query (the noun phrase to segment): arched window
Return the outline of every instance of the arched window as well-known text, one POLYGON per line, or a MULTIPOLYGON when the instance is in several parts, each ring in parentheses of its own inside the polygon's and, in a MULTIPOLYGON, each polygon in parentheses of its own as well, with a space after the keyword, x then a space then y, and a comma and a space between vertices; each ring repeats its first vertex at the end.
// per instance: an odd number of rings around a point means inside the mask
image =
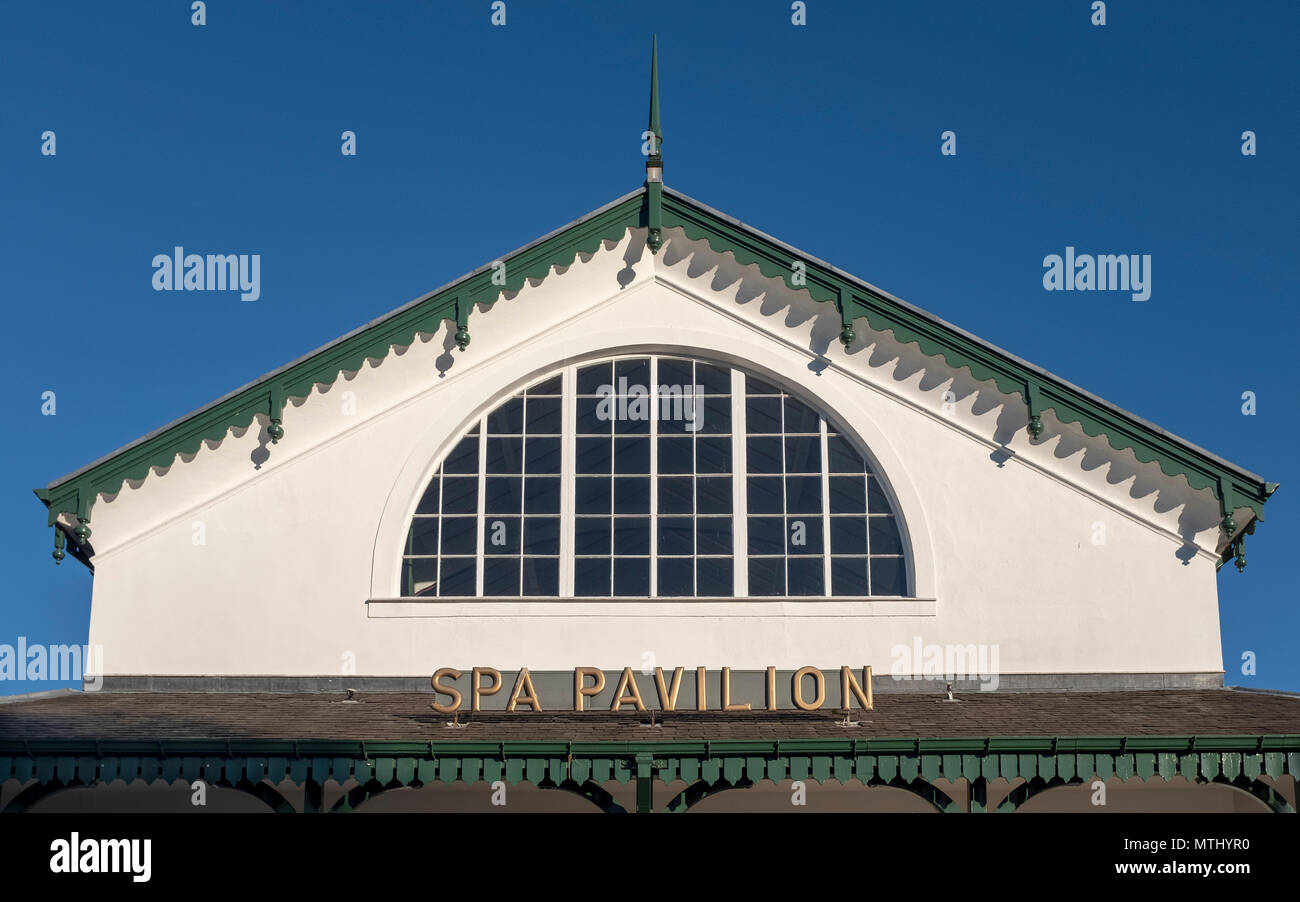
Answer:
POLYGON ((473 423, 448 454, 422 495, 407 536, 402 576, 406 596, 471 597, 736 597, 783 596, 855 597, 907 595, 906 552, 888 488, 858 448, 815 408, 777 386, 737 368, 674 356, 640 354, 567 367, 528 386, 473 423))

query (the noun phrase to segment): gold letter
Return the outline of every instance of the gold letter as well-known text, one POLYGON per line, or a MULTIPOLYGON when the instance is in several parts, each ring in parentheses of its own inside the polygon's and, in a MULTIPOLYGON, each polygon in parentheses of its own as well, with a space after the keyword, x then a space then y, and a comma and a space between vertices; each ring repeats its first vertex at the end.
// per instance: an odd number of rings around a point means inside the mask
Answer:
POLYGON ((842 706, 846 710, 850 708, 850 689, 864 709, 869 710, 873 708, 871 689, 871 667, 865 667, 863 671, 863 680, 867 687, 865 693, 854 677, 850 667, 842 665, 841 672, 842 706))
POLYGON ((801 710, 808 711, 820 709, 825 700, 825 683, 823 673, 818 669, 811 666, 805 666, 797 671, 794 676, 793 689, 793 698, 795 705, 801 710), (810 704, 804 700, 802 688, 804 677, 810 674, 815 677, 816 689, 817 694, 814 702, 810 704))
POLYGON ((615 697, 610 710, 617 713, 623 703, 634 703, 637 711, 643 713, 647 711, 641 697, 631 668, 625 666, 615 692, 615 697))
POLYGON ((666 687, 661 666, 655 668, 655 678, 661 709, 666 712, 674 712, 683 674, 683 667, 677 666, 674 671, 671 688, 666 687))
POLYGON ((776 692, 776 671, 775 667, 770 666, 766 668, 767 686, 767 711, 777 711, 776 692))
POLYGON ((724 712, 739 711, 747 711, 751 710, 751 705, 747 703, 733 705, 731 702, 731 685, 730 683, 731 671, 730 667, 722 667, 722 674, 721 690, 722 698, 722 707, 724 712))
POLYGON ((594 697, 604 690, 605 680, 603 673, 600 669, 592 667, 577 667, 575 671, 575 688, 574 711, 581 712, 585 710, 585 697, 594 697), (595 685, 589 688, 584 687, 585 679, 589 675, 593 675, 597 678, 595 685))
POLYGON ((440 668, 434 675, 432 679, 432 686, 436 693, 445 694, 455 699, 449 704, 443 705, 435 701, 431 703, 431 707, 440 714, 449 714, 455 712, 461 705, 463 698, 460 692, 453 686, 442 686, 441 681, 449 675, 453 680, 461 678, 463 672, 450 668, 440 668))
POLYGON ((697 711, 702 712, 706 710, 706 676, 704 667, 698 667, 696 672, 697 680, 697 711))
POLYGON ((472 672, 472 712, 480 712, 480 700, 482 696, 496 694, 502 687, 502 678, 500 672, 494 668, 488 667, 481 668, 475 667, 472 672), (483 673, 493 676, 494 683, 491 688, 481 686, 480 677, 483 673))
POLYGON ((511 713, 515 712, 518 705, 522 704, 528 706, 533 712, 539 712, 543 710, 541 706, 527 668, 522 668, 519 673, 506 710, 511 713), (526 695, 521 693, 526 689, 526 695))

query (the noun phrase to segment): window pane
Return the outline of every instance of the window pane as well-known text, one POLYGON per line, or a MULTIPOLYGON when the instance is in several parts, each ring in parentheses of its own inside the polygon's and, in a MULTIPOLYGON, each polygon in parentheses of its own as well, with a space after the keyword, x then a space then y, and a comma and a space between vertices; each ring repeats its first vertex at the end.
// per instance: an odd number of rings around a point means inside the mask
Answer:
POLYGON ((696 480, 697 498, 696 513, 701 514, 729 514, 733 512, 732 493, 732 482, 730 477, 701 477, 696 480))
POLYGON ((786 396, 784 400, 784 430, 787 434, 806 433, 820 433, 819 417, 817 413, 806 405, 796 399, 786 396))
POLYGON ((488 515, 499 514, 519 514, 522 509, 522 479, 518 477, 486 477, 485 482, 486 489, 485 510, 488 515))
POLYGON ((527 400, 526 412, 527 416, 527 426, 526 431, 530 434, 560 434, 562 419, 561 398, 535 398, 530 394, 527 400))
POLYGON ((605 362, 582 367, 577 372, 577 394, 582 395, 595 395, 601 392, 602 387, 605 387, 605 391, 611 391, 613 383, 612 377, 613 369, 612 362, 605 362))
POLYGON ((618 596, 649 596, 649 568, 650 562, 648 558, 615 558, 614 563, 614 594, 618 596))
POLYGON ((820 596, 825 594, 824 587, 824 566, 822 557, 814 558, 792 558, 788 560, 788 594, 792 596, 820 596))
POLYGON ((697 421, 690 425, 698 427, 695 431, 701 434, 723 434, 731 432, 731 400, 727 397, 706 397, 703 402, 703 409, 699 410, 697 405, 697 421))
POLYGON ((869 518, 870 524, 870 551, 872 555, 886 554, 887 555, 902 554, 902 545, 896 521, 893 517, 873 516, 869 518))
POLYGON ((780 390, 770 383, 752 375, 746 374, 745 379, 746 389, 747 395, 761 395, 765 394, 770 395, 780 394, 780 390))
POLYGON ((751 397, 746 399, 746 429, 748 434, 781 434, 781 398, 755 398, 751 397))
POLYGON ((831 517, 831 554, 867 554, 866 535, 866 517, 850 516, 848 517, 831 517))
POLYGON ((614 528, 614 554, 619 555, 648 555, 650 550, 649 534, 650 526, 649 518, 633 517, 621 517, 615 519, 614 528))
POLYGON ((650 363, 648 357, 615 361, 615 384, 620 395, 635 387, 639 387, 648 391, 650 380, 650 363), (626 379, 626 387, 621 381, 626 379))
POLYGON ((832 560, 832 594, 838 596, 868 596, 867 571, 867 558, 863 557, 844 558, 835 556, 832 560))
POLYGON ((695 384, 692 362, 688 361, 664 358, 660 358, 658 365, 658 382, 662 385, 666 385, 689 388, 695 384))
POLYGON ((559 593, 558 558, 523 558, 523 594, 530 596, 557 596, 559 593))
POLYGON ((612 470, 612 441, 608 438, 577 438, 576 443, 576 472, 580 474, 609 474, 612 470))
POLYGON ((437 548, 438 532, 438 518, 418 518, 413 521, 408 538, 407 555, 435 555, 439 552, 437 548))
POLYGON ((726 555, 731 554, 733 549, 732 534, 732 523, 730 518, 718 517, 714 518, 700 518, 695 521, 697 540, 697 554, 704 555, 726 555))
POLYGON ((693 558, 660 558, 657 565, 658 595, 670 597, 692 596, 694 592, 693 582, 694 562, 693 558))
POLYGON ((751 596, 776 596, 785 595, 785 563, 783 558, 761 558, 749 557, 749 592, 751 596))
POLYGON ((523 447, 523 439, 514 437, 489 436, 486 440, 486 472, 501 474, 514 474, 522 472, 523 447))
POLYGON ((524 519, 523 553, 534 555, 559 555, 559 528, 560 520, 556 517, 528 517, 524 519))
POLYGON ((776 474, 782 472, 782 438, 775 436, 769 437, 749 437, 746 441, 747 467, 749 473, 771 473, 776 474))
POLYGON ((575 596, 603 597, 611 595, 611 560, 608 556, 601 558, 580 558, 575 561, 575 596))
POLYGON ((658 481, 658 510, 660 514, 693 514, 693 484, 694 480, 690 477, 660 477, 658 481))
POLYGON ((561 471, 561 440, 557 438, 541 438, 529 437, 527 441, 525 450, 526 466, 526 472, 530 474, 553 474, 558 476, 561 471))
POLYGON ((892 509, 878 478, 869 476, 867 480, 868 484, 867 494, 868 498, 868 513, 892 513, 892 509))
POLYGON ((442 510, 444 514, 466 514, 477 513, 478 485, 478 477, 443 477, 443 489, 442 510))
POLYGON ((697 362, 695 369, 695 383, 703 387, 703 391, 707 394, 718 394, 725 395, 730 394, 731 375, 729 369, 704 363, 697 362))
POLYGON ((696 440, 697 473, 729 473, 731 469, 731 437, 717 438, 701 437, 696 440))
POLYGON ((403 595, 408 597, 436 595, 436 586, 438 560, 434 557, 424 559, 408 559, 404 561, 403 574, 403 595))
POLYGON ((535 514, 559 513, 560 481, 558 477, 526 477, 525 482, 525 488, 524 509, 525 513, 535 514))
POLYGON ((821 481, 820 476, 787 476, 786 481, 786 492, 787 512, 793 514, 814 514, 821 513, 821 481))
POLYGON ((514 398, 504 404, 488 414, 487 421, 488 434, 518 435, 523 431, 523 409, 524 403, 522 398, 514 398))
POLYGON ((820 518, 814 517, 793 517, 787 519, 786 527, 787 545, 787 553, 791 555, 816 555, 820 558, 824 550, 822 538, 822 522, 820 518))
POLYGON ((732 596, 734 591, 733 574, 733 561, 729 558, 712 558, 697 560, 697 595, 703 597, 732 596))
POLYGON ((845 437, 838 435, 828 437, 829 473, 861 473, 865 471, 865 460, 851 445, 845 437))
POLYGON ((436 514, 439 512, 440 482, 439 476, 435 474, 420 501, 416 511, 417 514, 436 514))
POLYGON ((608 400, 597 398, 578 398, 576 402, 577 408, 576 430, 578 434, 607 435, 612 434, 612 415, 611 404, 608 400))
POLYGON ((562 376, 556 376, 542 382, 527 390, 526 394, 531 398, 536 395, 560 395, 562 388, 562 376))
POLYGON ((658 469, 659 473, 676 474, 689 474, 693 472, 692 444, 694 440, 688 437, 660 437, 658 441, 658 469))
POLYGON ((833 514, 838 513, 866 514, 865 477, 861 476, 830 476, 829 481, 829 512, 833 514))
POLYGON ((472 557, 444 557, 441 561, 441 582, 439 596, 473 596, 476 591, 476 559, 472 557))
POLYGON ((608 555, 611 550, 611 519, 580 517, 575 520, 575 554, 582 555, 608 555))
POLYGON ((620 514, 636 514, 649 513, 649 477, 614 477, 614 512, 620 514))
POLYGON ((784 554, 786 540, 784 534, 784 520, 779 517, 749 517, 748 522, 748 554, 753 555, 784 554))
POLYGON ((893 595, 902 595, 904 590, 905 574, 902 558, 872 558, 870 562, 871 594, 876 596, 893 595))
POLYGON ((444 473, 473 474, 478 473, 478 451, 479 439, 476 434, 462 439, 448 457, 444 464, 443 469, 444 473))
POLYGON ((649 438, 637 438, 615 438, 614 443, 614 465, 616 473, 637 474, 649 474, 649 453, 650 447, 649 438))
POLYGON ((484 567, 484 596, 516 596, 520 594, 520 560, 517 556, 508 558, 487 558, 484 567))
POLYGON ((693 538, 693 518, 685 517, 660 517, 657 522, 657 535, 658 553, 662 555, 689 555, 694 553, 693 538))
POLYGON ((821 473, 820 436, 808 436, 786 437, 785 442, 785 448, 786 452, 785 463, 787 473, 821 473))
POLYGON ((522 529, 521 519, 517 517, 489 517, 485 520, 484 527, 485 531, 483 548, 486 555, 518 554, 520 549, 520 536, 522 529))
POLYGON ((780 477, 749 477, 747 481, 748 495, 748 510, 752 513, 774 513, 779 514, 784 512, 782 481, 780 477))
POLYGON ((579 514, 610 514, 612 509, 612 483, 610 477, 606 476, 599 477, 580 477, 576 478, 575 501, 575 511, 579 514))
POLYGON ((477 528, 477 517, 443 517, 441 525, 441 554, 475 554, 477 550, 476 532, 477 528))
POLYGON ((650 405, 648 397, 630 401, 626 410, 620 409, 614 410, 614 430, 616 435, 649 435, 649 427, 650 405))

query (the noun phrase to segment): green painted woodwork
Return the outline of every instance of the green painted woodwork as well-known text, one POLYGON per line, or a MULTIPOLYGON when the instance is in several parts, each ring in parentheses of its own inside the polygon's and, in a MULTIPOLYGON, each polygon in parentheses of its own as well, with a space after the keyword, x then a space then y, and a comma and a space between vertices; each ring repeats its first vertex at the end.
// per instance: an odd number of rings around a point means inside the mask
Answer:
POLYGON ((1294 810, 1261 779, 1300 775, 1300 735, 1283 735, 933 738, 929 739, 737 740, 649 742, 556 741, 512 742, 298 740, 172 740, 150 741, 78 740, 0 740, 0 780, 37 781, 5 806, 19 811, 53 791, 105 781, 200 780, 252 792, 277 810, 293 810, 272 788, 287 778, 304 789, 304 810, 321 810, 325 783, 356 783, 330 810, 347 811, 384 790, 442 782, 524 782, 576 792, 609 810, 620 810, 600 785, 610 780, 636 783, 636 810, 650 811, 654 782, 685 781, 689 786, 668 804, 667 811, 681 811, 717 792, 769 780, 858 781, 869 786, 889 786, 913 792, 942 812, 961 809, 935 782, 965 780, 971 787, 971 811, 988 811, 987 784, 999 778, 1019 784, 993 806, 998 811, 1014 810, 1040 791, 1093 779, 1168 780, 1177 774, 1197 783, 1218 782, 1248 790, 1278 812, 1294 810))
MULTIPOLYGON (((853 323, 862 319, 875 332, 890 331, 899 342, 916 343, 923 354, 943 358, 950 367, 968 369, 976 380, 993 382, 1001 392, 1023 398, 1034 435, 1041 434, 1042 414, 1051 409, 1060 422, 1077 424, 1090 436, 1103 435, 1114 450, 1132 450, 1139 462, 1155 462, 1168 477, 1183 476, 1193 489, 1211 489, 1219 499, 1226 520, 1237 530, 1232 511, 1247 507, 1262 521, 1264 504, 1279 484, 1268 483, 918 309, 654 181, 586 217, 504 258, 505 286, 491 282, 497 270, 487 265, 69 476, 34 492, 48 507, 47 526, 54 526, 62 513, 78 523, 67 537, 71 554, 89 565, 90 510, 99 494, 115 495, 126 480, 143 480, 153 468, 170 468, 178 454, 195 454, 205 441, 218 442, 233 428, 247 428, 263 415, 271 444, 283 438, 282 415, 289 398, 306 398, 317 385, 331 386, 341 373, 359 371, 367 359, 384 359, 391 347, 412 345, 418 333, 435 334, 448 319, 457 326, 453 339, 464 353, 469 345, 469 315, 474 307, 488 308, 503 296, 574 262, 578 254, 593 254, 604 241, 619 242, 630 229, 675 228, 771 278, 781 278, 790 288, 837 307, 842 318, 841 340, 850 345, 858 339, 853 323), (795 286, 791 260, 803 262, 803 285, 795 286)), ((657 136, 657 61, 652 62, 652 129, 657 136)), ((1236 553, 1239 568, 1245 564, 1244 544, 1231 542, 1223 560, 1236 553)))

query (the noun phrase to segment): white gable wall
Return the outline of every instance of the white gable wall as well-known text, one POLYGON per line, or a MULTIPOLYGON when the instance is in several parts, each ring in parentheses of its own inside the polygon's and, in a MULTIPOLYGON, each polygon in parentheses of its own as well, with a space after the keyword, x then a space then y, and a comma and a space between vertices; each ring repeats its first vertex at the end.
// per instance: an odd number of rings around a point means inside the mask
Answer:
POLYGON ((287 407, 282 441, 266 446, 265 421, 96 504, 92 515, 97 553, 90 641, 103 647, 106 675, 342 675, 428 676, 437 666, 551 669, 640 666, 649 651, 662 666, 757 668, 868 664, 887 672, 897 644, 996 644, 1002 673, 1193 673, 1222 671, 1213 550, 1218 509, 1213 499, 1045 417, 1048 429, 1038 446, 1026 441, 1023 403, 894 341, 859 324, 853 353, 837 345, 838 313, 670 231, 658 258, 643 252, 644 233, 626 238, 469 318, 473 341, 466 352, 451 351, 447 329, 287 407), (861 439, 892 486, 912 551, 914 600, 750 602, 394 602, 405 530, 425 483, 468 423, 524 383, 569 362, 631 351, 679 352, 736 363, 802 391, 861 439), (810 348, 823 349, 829 364, 818 376, 810 348), (357 412, 343 414, 345 392, 357 412))

